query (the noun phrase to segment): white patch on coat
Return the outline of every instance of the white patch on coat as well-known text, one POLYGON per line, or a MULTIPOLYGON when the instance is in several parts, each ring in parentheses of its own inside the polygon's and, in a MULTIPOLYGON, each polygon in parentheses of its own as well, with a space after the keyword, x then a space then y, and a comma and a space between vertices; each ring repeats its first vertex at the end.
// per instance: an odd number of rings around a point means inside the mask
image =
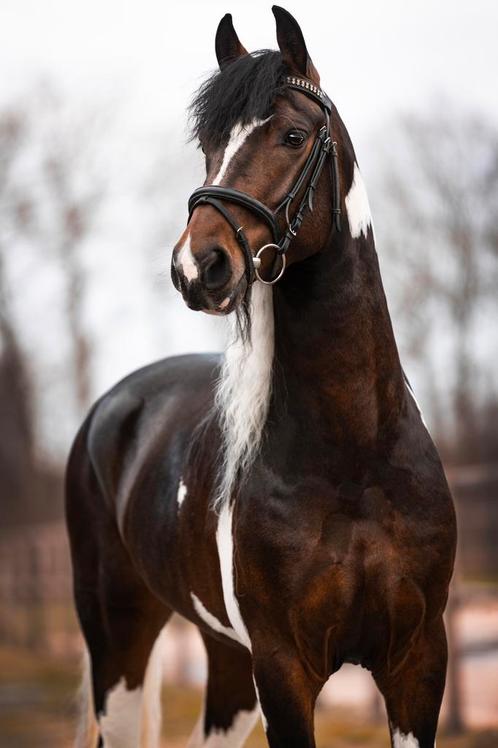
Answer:
POLYGON ((188 233, 182 248, 179 252, 175 264, 176 268, 181 271, 185 278, 190 282, 197 279, 199 276, 199 270, 191 250, 190 233, 188 233))
POLYGON ((195 594, 191 592, 191 596, 194 608, 199 616, 211 629, 228 637, 240 643, 239 638, 233 629, 224 625, 211 613, 207 610, 199 598, 195 594))
POLYGON ((219 170, 212 182, 212 185, 220 185, 225 175, 234 156, 254 130, 267 122, 269 118, 263 120, 257 119, 245 125, 238 123, 232 128, 227 145, 224 152, 222 162, 219 170))
POLYGON ((366 238, 368 234, 368 229, 372 224, 372 218, 367 194, 364 182, 356 162, 354 168, 353 180, 349 191, 345 199, 346 208, 351 236, 356 239, 363 233, 366 238))
POLYGON ((413 400, 421 418, 423 424, 428 431, 428 427, 418 402, 416 398, 412 388, 406 376, 404 377, 406 386, 413 400))
POLYGON ((223 462, 220 471, 215 505, 220 506, 229 500, 238 472, 243 475, 247 473, 258 451, 266 421, 270 399, 274 350, 274 320, 272 287, 256 282, 252 288, 250 315, 251 319, 251 332, 249 341, 240 339, 234 329, 235 338, 227 348, 216 395, 216 404, 219 414, 224 444, 223 462))
POLYGON ((262 706, 258 687, 257 686, 255 678, 253 677, 254 686, 256 694, 258 701, 261 719, 265 733, 267 732, 268 728, 268 722, 264 714, 262 706))
POLYGON ((251 732, 258 718, 258 707, 252 710, 240 710, 234 717, 232 725, 226 730, 222 728, 212 728, 206 736, 204 732, 205 708, 204 708, 186 748, 242 748, 247 738, 251 732))
POLYGON ((100 731, 103 739, 104 748, 136 748, 140 745, 142 702, 143 691, 141 687, 131 690, 127 689, 124 677, 106 694, 104 711, 99 716, 100 731))
POLYGON ((183 502, 187 495, 187 487, 183 481, 181 477, 179 484, 177 495, 177 500, 178 508, 180 508, 183 502))
POLYGON ((228 618, 241 643, 251 650, 251 642, 240 612, 238 602, 235 595, 234 582, 233 534, 232 520, 233 514, 233 506, 227 501, 223 503, 219 517, 216 535, 216 539, 220 565, 224 602, 228 618))
POLYGON ((151 748, 159 748, 161 727, 161 688, 163 676, 164 648, 164 628, 158 636, 149 657, 142 687, 129 690, 123 677, 106 695, 104 711, 98 717, 104 748, 137 748, 142 745, 151 748))
POLYGON ((407 734, 403 734, 398 728, 393 731, 393 748, 419 748, 419 742, 412 732, 407 734))

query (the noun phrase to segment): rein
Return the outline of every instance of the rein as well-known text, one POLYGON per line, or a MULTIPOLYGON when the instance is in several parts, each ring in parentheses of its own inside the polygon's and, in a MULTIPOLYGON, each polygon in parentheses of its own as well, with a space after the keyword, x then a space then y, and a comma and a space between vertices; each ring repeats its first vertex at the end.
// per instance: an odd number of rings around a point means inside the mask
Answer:
POLYGON ((333 204, 332 209, 333 225, 337 232, 341 230, 340 211, 340 194, 338 170, 338 159, 336 142, 331 139, 330 117, 332 109, 332 104, 328 96, 317 86, 307 79, 286 75, 285 85, 306 95, 320 105, 325 115, 325 122, 319 130, 311 151, 294 184, 274 212, 260 201, 248 194, 233 188, 214 185, 205 185, 195 190, 188 200, 189 221, 195 209, 201 205, 210 205, 220 212, 233 230, 244 255, 247 280, 249 284, 256 279, 267 285, 273 285, 282 277, 286 267, 286 252, 301 226, 307 210, 313 212, 313 201, 318 182, 326 162, 329 157, 332 184, 333 204), (239 205, 255 214, 269 227, 273 241, 261 247, 254 256, 251 249, 243 228, 225 206, 224 201, 239 205), (281 266, 275 276, 269 280, 262 278, 259 272, 264 252, 273 248, 281 259, 281 266), (308 179, 308 184, 292 220, 290 216, 290 210, 293 202, 308 179), (282 233, 277 222, 282 212, 286 222, 286 230, 282 233))

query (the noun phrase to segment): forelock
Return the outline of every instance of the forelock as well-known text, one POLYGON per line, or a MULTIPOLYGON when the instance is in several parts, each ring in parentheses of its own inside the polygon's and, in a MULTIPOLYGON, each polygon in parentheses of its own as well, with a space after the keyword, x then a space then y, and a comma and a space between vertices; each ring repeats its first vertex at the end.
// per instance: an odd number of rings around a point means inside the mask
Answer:
POLYGON ((255 119, 264 119, 269 116, 275 99, 283 90, 285 70, 280 51, 262 50, 251 54, 245 55, 215 73, 206 80, 197 91, 189 108, 191 137, 218 147, 227 141, 233 127, 238 123, 245 126, 255 119))

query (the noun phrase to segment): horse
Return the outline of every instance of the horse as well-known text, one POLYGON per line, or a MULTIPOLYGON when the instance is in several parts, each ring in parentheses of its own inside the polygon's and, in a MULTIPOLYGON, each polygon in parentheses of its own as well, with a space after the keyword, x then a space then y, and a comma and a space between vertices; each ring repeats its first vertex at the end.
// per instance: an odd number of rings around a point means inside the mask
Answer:
POLYGON ((174 610, 197 626, 207 651, 208 679, 202 712, 189 744, 189 748, 241 746, 260 716, 270 748, 314 747, 314 705, 324 683, 346 662, 368 668, 385 701, 392 748, 433 748, 446 674, 447 648, 443 617, 454 560, 456 536, 454 509, 442 466, 400 362, 381 279, 367 194, 346 127, 323 88, 297 21, 285 9, 273 6, 279 50, 245 51, 227 13, 216 31, 217 70, 199 89, 191 107, 192 131, 206 157, 206 181, 189 199, 189 223, 172 251, 172 280, 189 308, 227 317, 232 337, 224 355, 183 355, 148 365, 121 381, 94 405, 74 440, 66 472, 66 511, 72 558, 75 603, 88 654, 84 687, 85 699, 77 746, 116 748, 157 747, 159 738, 160 634, 174 610))

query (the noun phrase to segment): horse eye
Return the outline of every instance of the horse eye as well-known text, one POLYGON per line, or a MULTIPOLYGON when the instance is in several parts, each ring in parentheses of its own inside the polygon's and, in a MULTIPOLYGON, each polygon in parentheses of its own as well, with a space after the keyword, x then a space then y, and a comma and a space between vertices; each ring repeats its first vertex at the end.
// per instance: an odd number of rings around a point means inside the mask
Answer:
POLYGON ((306 136, 304 132, 297 130, 292 130, 287 133, 285 137, 285 144, 295 148, 300 147, 305 142, 306 136))

